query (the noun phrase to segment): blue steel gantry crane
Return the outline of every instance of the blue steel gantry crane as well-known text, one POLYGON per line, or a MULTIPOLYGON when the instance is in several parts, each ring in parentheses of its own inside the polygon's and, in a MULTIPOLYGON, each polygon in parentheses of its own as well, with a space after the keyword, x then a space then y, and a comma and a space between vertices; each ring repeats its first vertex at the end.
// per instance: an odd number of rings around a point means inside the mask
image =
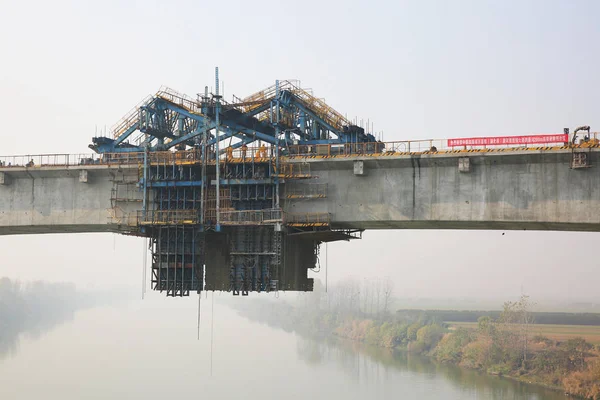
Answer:
POLYGON ((305 146, 317 147, 321 144, 336 144, 338 152, 351 151, 351 146, 358 144, 378 145, 374 137, 293 81, 278 81, 272 86, 243 99, 236 98, 229 104, 220 96, 217 68, 215 94, 209 94, 208 87, 196 100, 167 88, 161 88, 156 94, 145 99, 113 127, 111 137, 94 137, 90 147, 106 160, 139 156, 139 181, 135 183, 143 193, 143 203, 135 218, 135 227, 130 233, 150 239, 152 282, 152 289, 166 292, 167 296, 188 296, 190 291, 213 290, 231 291, 234 295, 279 290, 312 291, 313 283, 306 273, 318 263, 319 246, 323 241, 345 240, 359 236, 354 232, 331 229, 328 215, 316 214, 295 215, 282 213, 282 200, 300 198, 312 199, 326 196, 326 185, 306 182, 311 176, 308 164, 286 162, 285 155, 305 146))

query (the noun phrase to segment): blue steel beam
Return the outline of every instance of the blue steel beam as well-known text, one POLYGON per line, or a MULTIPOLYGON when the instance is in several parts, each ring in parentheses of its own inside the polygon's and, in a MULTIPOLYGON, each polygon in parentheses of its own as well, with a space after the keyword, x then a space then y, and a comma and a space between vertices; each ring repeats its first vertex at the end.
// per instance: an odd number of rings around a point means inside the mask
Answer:
POLYGON ((232 129, 242 133, 247 137, 254 137, 256 141, 259 139, 272 144, 277 144, 278 140, 273 136, 250 129, 240 125, 232 121, 226 120, 222 123, 232 129))
POLYGON ((115 146, 120 144, 134 132, 140 127, 139 121, 137 121, 115 140, 114 144, 115 146))
MULTIPOLYGON (((201 134, 206 130, 212 130, 217 126, 211 118, 204 115, 193 113, 167 100, 160 98, 156 98, 154 104, 157 108, 145 108, 160 118, 160 112, 169 109, 179 114, 180 122, 185 117, 198 123, 193 131, 177 138, 165 145, 157 144, 150 149, 155 150, 165 150, 186 142, 201 134), (209 124, 205 129, 204 124, 209 124)), ((317 123, 338 137, 330 140, 317 139, 307 140, 302 137, 300 142, 306 144, 325 144, 330 143, 335 144, 348 142, 352 140, 319 117, 310 109, 303 104, 293 93, 286 91, 285 96, 280 99, 283 107, 288 108, 294 107, 301 111, 300 126, 305 125, 307 117, 313 120, 313 124, 317 123)), ((272 135, 250 129, 230 120, 223 120, 221 128, 226 132, 219 139, 224 140, 234 136, 239 137, 242 141, 233 145, 235 149, 255 140, 261 140, 274 145, 278 144, 278 140, 272 135)), ((103 151, 130 152, 140 151, 142 147, 121 148, 117 147, 136 130, 141 126, 138 120, 114 141, 113 146, 103 146, 103 151)), ((266 102, 263 105, 247 113, 240 114, 244 117, 251 117, 272 107, 272 102, 266 102)), ((145 145, 157 138, 151 136, 144 141, 145 145)), ((212 138, 207 144, 212 145, 216 143, 216 139, 212 138)), ((301 132, 300 137, 304 136, 306 132, 301 132)), ((180 129, 184 124, 179 124, 180 129)))
POLYGON ((209 131, 215 128, 216 124, 214 122, 209 124, 205 128, 204 123, 199 123, 198 127, 193 131, 184 136, 182 136, 172 141, 164 146, 164 149, 168 149, 177 145, 185 142, 192 139, 197 136, 203 134, 204 130, 209 131))
MULTIPOLYGON (((195 181, 152 181, 147 183, 147 187, 152 188, 183 187, 200 187, 203 181, 197 180, 195 181)), ((221 185, 253 185, 266 184, 264 185, 272 184, 274 180, 270 178, 263 179, 220 179, 219 181, 221 185)), ((214 179, 210 181, 212 185, 216 184, 216 180, 214 179)))
POLYGON ((148 107, 145 108, 146 113, 150 113, 155 119, 152 124, 141 124, 140 131, 146 133, 146 132, 153 133, 154 130, 163 131, 163 136, 173 138, 177 137, 176 134, 179 130, 178 128, 182 126, 179 121, 190 120, 194 122, 189 123, 187 129, 185 130, 194 129, 194 124, 199 123, 197 124, 203 123, 204 117, 200 115, 200 120, 194 113, 189 113, 183 109, 172 104, 160 98, 160 103, 156 104, 157 108, 155 109, 148 107), (169 119, 166 118, 165 111, 168 111, 178 114, 175 116, 171 114, 169 119), (174 122, 175 117, 178 121, 174 122))
MULTIPOLYGON (((216 128, 216 124, 210 117, 202 116, 186 112, 187 111, 167 101, 163 100, 166 103, 168 107, 175 111, 195 120, 198 121, 198 126, 195 131, 174 140, 161 148, 168 149, 193 138, 201 134, 206 130, 211 130, 216 128), (203 126, 207 124, 206 128, 203 126)), ((220 129, 224 127, 228 127, 234 130, 247 134, 254 134, 255 131, 240 125, 230 120, 223 120, 220 129)), ((259 113, 269 108, 269 103, 242 115, 244 117, 250 117, 259 113)), ((256 133, 256 137, 273 144, 276 144, 273 136, 258 132, 256 133)), ((238 134, 233 133, 219 139, 226 139, 238 134)), ((206 144, 211 145, 216 143, 216 139, 213 139, 206 144)))
POLYGON ((199 187, 202 185, 202 181, 198 180, 199 181, 156 181, 148 182, 147 186, 151 188, 154 187, 166 188, 167 187, 199 187))
MULTIPOLYGON (((220 185, 246 185, 273 184, 274 180, 270 178, 264 179, 220 179, 220 185)), ((211 184, 215 184, 217 180, 211 180, 211 184)))
POLYGON ((145 150, 141 147, 136 146, 130 147, 115 147, 107 145, 100 145, 99 144, 97 153, 140 153, 144 151, 145 150))
POLYGON ((343 135, 343 132, 339 131, 329 124, 324 121, 308 108, 303 105, 294 95, 293 98, 293 104, 299 109, 310 116, 315 121, 320 125, 321 125, 333 133, 338 137, 343 135))

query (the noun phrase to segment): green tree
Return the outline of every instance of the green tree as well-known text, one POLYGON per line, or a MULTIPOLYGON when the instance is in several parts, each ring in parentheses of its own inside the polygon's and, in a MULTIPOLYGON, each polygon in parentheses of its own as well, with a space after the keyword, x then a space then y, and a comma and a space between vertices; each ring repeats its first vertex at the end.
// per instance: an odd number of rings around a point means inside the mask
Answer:
POLYGON ((423 344, 425 350, 429 350, 439 342, 443 335, 444 329, 440 326, 435 324, 423 326, 419 329, 416 334, 417 341, 423 344))
POLYGON ((417 340, 417 334, 418 330, 424 325, 419 321, 417 321, 409 326, 407 329, 407 338, 409 341, 413 341, 417 340))

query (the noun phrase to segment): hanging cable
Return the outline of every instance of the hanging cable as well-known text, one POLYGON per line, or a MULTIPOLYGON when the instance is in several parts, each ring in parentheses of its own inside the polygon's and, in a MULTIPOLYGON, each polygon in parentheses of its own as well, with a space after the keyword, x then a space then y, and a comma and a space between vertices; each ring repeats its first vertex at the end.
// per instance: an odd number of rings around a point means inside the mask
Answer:
POLYGON ((142 300, 144 299, 145 291, 145 281, 146 277, 145 275, 146 271, 147 259, 147 255, 146 244, 145 239, 142 243, 143 252, 143 256, 142 275, 141 296, 142 300))
POLYGON ((328 276, 327 272, 328 262, 328 242, 326 242, 325 250, 325 280, 326 292, 327 294, 328 286, 328 276))
POLYGON ((197 326, 197 340, 199 340, 200 332, 201 313, 201 292, 197 294, 199 294, 198 301, 198 307, 197 326))
POLYGON ((211 314, 211 338, 210 357, 210 371, 211 377, 213 374, 213 342, 214 322, 214 290, 213 290, 211 298, 212 302, 211 309, 212 307, 211 314))
POLYGON ((148 238, 147 242, 146 259, 146 263, 144 274, 144 292, 146 295, 148 283, 147 279, 148 273, 147 263, 148 253, 152 251, 152 243, 150 238, 148 238))

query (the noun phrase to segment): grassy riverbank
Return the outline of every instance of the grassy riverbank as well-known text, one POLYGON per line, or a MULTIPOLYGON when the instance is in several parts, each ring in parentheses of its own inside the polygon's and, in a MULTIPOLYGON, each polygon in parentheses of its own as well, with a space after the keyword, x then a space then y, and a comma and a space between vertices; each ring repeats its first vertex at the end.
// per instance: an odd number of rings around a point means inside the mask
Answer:
POLYGON ((429 356, 441 362, 509 377, 530 383, 540 384, 558 389, 570 394, 592 399, 600 399, 600 348, 581 337, 561 336, 557 338, 542 335, 528 318, 527 298, 514 303, 507 303, 503 312, 495 318, 480 316, 478 323, 467 326, 452 326, 429 316, 425 312, 412 319, 398 313, 388 312, 382 309, 375 313, 367 313, 357 308, 348 307, 336 300, 331 290, 329 295, 318 298, 308 296, 301 300, 291 303, 256 300, 250 304, 240 305, 239 311, 246 316, 286 330, 313 335, 335 336, 381 347, 403 349, 411 353, 429 356))
MULTIPOLYGON (((531 326, 531 332, 534 336, 539 335, 545 336, 556 341, 565 341, 577 337, 583 338, 587 341, 596 346, 600 345, 600 326, 572 325, 546 324, 538 324, 537 319, 535 324, 531 326)), ((476 329, 479 323, 475 322, 461 322, 447 321, 450 330, 459 328, 476 329)))

